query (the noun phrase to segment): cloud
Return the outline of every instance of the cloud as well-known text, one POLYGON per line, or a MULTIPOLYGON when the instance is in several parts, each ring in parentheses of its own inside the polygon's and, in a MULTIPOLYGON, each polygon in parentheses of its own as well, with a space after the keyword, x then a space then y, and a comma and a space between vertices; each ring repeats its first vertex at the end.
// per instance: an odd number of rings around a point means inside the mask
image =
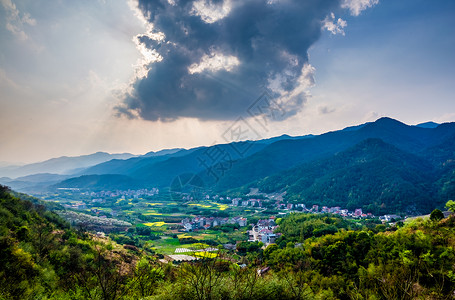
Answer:
POLYGON ((213 23, 227 16, 231 9, 231 1, 228 0, 224 1, 215 1, 200 0, 193 2, 191 13, 196 16, 200 16, 203 21, 207 23, 213 23))
POLYGON ((30 14, 26 13, 21 14, 14 3, 10 0, 0 0, 0 2, 7 13, 6 24, 6 29, 12 33, 18 39, 23 41, 28 39, 28 35, 24 32, 24 25, 35 26, 37 21, 31 17, 30 14))
POLYGON ((346 21, 340 18, 336 19, 334 13, 331 13, 329 17, 328 15, 323 21, 323 28, 330 32, 334 35, 338 34, 345 35, 344 29, 347 25, 346 21))
POLYGON ((312 75, 315 69, 308 63, 308 48, 319 39, 323 28, 335 34, 344 34, 345 20, 336 19, 332 11, 340 10, 340 0, 247 0, 130 0, 130 5, 147 27, 146 32, 135 37, 134 41, 143 58, 136 66, 136 76, 117 107, 118 114, 133 118, 137 117, 147 120, 171 121, 184 117, 197 118, 203 120, 227 120, 234 119, 243 114, 254 99, 266 90, 281 103, 290 116, 300 110, 308 95, 304 89, 313 84, 312 75))
POLYGON ((334 108, 332 108, 326 105, 324 106, 320 106, 318 109, 319 113, 323 115, 332 113, 336 111, 336 109, 334 108))
POLYGON ((229 72, 235 67, 239 65, 239 60, 234 56, 226 56, 219 53, 213 52, 209 55, 204 55, 199 63, 192 64, 188 69, 189 74, 200 73, 207 70, 214 72, 221 70, 225 70, 229 72))
POLYGON ((341 6, 342 8, 346 8, 350 10, 351 15, 356 16, 360 15, 360 13, 368 8, 372 7, 380 2, 378 1, 380 0, 343 0, 343 2, 341 6))

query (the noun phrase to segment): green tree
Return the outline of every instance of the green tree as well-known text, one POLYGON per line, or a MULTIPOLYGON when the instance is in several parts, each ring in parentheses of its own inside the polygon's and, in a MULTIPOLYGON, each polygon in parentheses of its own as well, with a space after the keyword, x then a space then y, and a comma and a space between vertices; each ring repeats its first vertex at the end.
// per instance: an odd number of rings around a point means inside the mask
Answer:
POLYGON ((450 200, 445 204, 447 205, 445 205, 447 209, 453 213, 455 213, 455 201, 451 200, 450 200))
POLYGON ((430 220, 434 221, 438 221, 444 218, 444 215, 442 211, 438 209, 434 209, 430 215, 430 220))
POLYGON ((277 250, 279 249, 278 245, 273 243, 273 244, 268 245, 264 251, 264 256, 265 258, 269 258, 271 254, 272 253, 277 250))

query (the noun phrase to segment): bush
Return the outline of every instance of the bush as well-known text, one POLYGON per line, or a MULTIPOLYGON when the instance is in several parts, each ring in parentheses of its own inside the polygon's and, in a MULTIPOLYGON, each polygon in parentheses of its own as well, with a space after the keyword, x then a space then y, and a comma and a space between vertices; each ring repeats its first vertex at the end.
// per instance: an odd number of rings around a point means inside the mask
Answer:
POLYGON ((430 220, 434 221, 438 221, 444 218, 444 215, 442 211, 438 209, 434 209, 430 215, 430 220))

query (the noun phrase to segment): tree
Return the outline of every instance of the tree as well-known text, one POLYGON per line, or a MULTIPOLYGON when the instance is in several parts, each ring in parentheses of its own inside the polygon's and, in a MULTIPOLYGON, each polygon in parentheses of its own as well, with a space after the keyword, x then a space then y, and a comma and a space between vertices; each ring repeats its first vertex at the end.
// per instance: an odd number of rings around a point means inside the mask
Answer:
POLYGON ((264 251, 264 256, 267 258, 269 258, 271 254, 272 253, 277 250, 279 249, 278 245, 273 243, 273 244, 268 245, 266 249, 264 251))
POLYGON ((182 280, 182 290, 179 291, 179 297, 182 299, 195 299, 199 300, 214 299, 216 292, 220 285, 222 272, 215 267, 218 258, 220 258, 220 252, 218 252, 216 258, 203 257, 195 263, 185 263, 180 266, 178 275, 182 280))
POLYGON ((129 288, 137 294, 133 295, 142 298, 147 297, 153 295, 157 286, 159 282, 163 280, 165 275, 160 265, 153 262, 148 261, 144 256, 137 264, 134 270, 134 276, 131 277, 129 285, 129 288))
POLYGON ((444 215, 442 211, 438 209, 434 209, 430 215, 430 220, 434 221, 438 221, 444 218, 444 215))
POLYGON ((451 200, 450 200, 446 203, 445 207, 450 211, 453 213, 455 213, 455 201, 451 200))

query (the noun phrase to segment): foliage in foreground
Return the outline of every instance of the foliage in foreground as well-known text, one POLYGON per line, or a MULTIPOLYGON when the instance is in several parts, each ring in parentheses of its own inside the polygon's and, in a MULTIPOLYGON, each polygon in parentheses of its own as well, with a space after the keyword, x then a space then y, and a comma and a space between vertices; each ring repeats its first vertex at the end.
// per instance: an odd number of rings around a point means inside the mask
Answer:
POLYGON ((352 224, 327 216, 307 217, 297 214, 286 217, 280 223, 284 243, 270 245, 264 249, 253 248, 240 258, 240 263, 245 263, 248 267, 240 268, 228 252, 219 252, 216 258, 205 256, 193 263, 186 263, 176 266, 161 263, 134 246, 122 247, 107 240, 102 240, 82 232, 76 232, 55 215, 38 205, 15 198, 7 189, 2 187, 0 193, 0 299, 222 299, 453 299, 455 288, 455 216, 443 219, 437 217, 427 220, 418 219, 400 228, 381 229, 357 228, 352 224))

